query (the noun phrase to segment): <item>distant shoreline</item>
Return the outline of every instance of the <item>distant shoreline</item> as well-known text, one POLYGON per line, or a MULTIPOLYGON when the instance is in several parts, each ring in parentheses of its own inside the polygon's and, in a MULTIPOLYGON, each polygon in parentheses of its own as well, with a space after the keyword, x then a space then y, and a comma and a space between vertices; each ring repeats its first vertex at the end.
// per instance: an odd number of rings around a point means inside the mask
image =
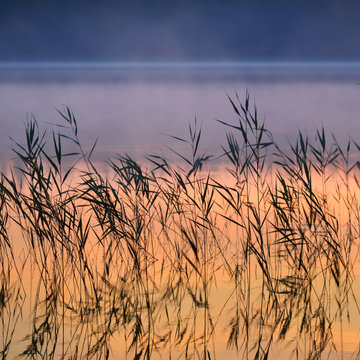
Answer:
POLYGON ((16 61, 0 61, 0 69, 91 69, 100 69, 104 68, 123 69, 161 69, 165 68, 196 69, 206 68, 223 69, 229 68, 236 69, 290 69, 296 69, 300 70, 307 69, 322 70, 343 69, 360 70, 360 61, 88 61, 26 61, 22 62, 16 61))

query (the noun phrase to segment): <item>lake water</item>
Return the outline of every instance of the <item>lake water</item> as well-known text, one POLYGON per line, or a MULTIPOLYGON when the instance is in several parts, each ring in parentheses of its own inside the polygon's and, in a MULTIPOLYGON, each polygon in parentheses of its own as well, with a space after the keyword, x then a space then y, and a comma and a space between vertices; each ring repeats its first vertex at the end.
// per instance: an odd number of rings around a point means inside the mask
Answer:
POLYGON ((139 166, 125 155, 108 164, 106 175, 95 161, 95 168, 80 154, 70 156, 72 167, 60 159, 58 150, 34 147, 1 178, 0 199, 0 352, 5 359, 24 357, 39 359, 77 358, 192 359, 270 359, 307 358, 350 359, 359 358, 360 290, 360 212, 358 155, 343 147, 330 147, 315 139, 315 128, 323 125, 342 142, 350 137, 359 142, 360 87, 360 65, 351 63, 181 63, 138 63, 134 64, 3 64, 0 68, 1 166, 12 156, 10 136, 25 144, 24 121, 33 114, 44 129, 64 123, 56 110, 69 105, 77 118, 81 143, 88 147, 99 137, 95 160, 105 160, 115 153, 128 153, 136 157, 157 153, 151 168, 139 166), (249 120, 246 135, 238 131, 238 149, 225 144, 227 128, 215 119, 235 124, 237 119, 227 96, 245 101, 248 91, 251 104, 257 104, 259 120, 264 120, 280 147, 276 146, 249 120), (203 127, 203 143, 199 151, 181 164, 167 160, 173 155, 165 146, 174 147, 175 139, 164 134, 186 137, 195 116, 203 127), (227 147, 230 161, 209 173, 199 170, 199 153, 221 154, 227 147), (299 129, 308 133, 310 146, 288 153, 287 141, 291 141, 299 129), (280 155, 271 169, 264 160, 269 153, 280 155))
POLYGON ((3 64, 0 68, 0 152, 3 159, 11 156, 9 136, 18 139, 23 132, 23 123, 32 113, 41 124, 62 122, 56 110, 68 105, 74 112, 78 120, 82 141, 90 146, 95 139, 99 138, 96 156, 102 159, 107 158, 113 153, 123 152, 148 154, 159 150, 161 144, 169 144, 169 138, 163 134, 186 136, 189 123, 196 117, 202 125, 205 151, 211 153, 218 152, 225 138, 223 127, 214 119, 232 122, 237 120, 226 96, 234 97, 237 92, 241 101, 245 100, 246 90, 250 93, 251 102, 257 106, 260 120, 265 120, 266 125, 273 133, 278 142, 286 144, 286 137, 294 136, 300 128, 312 134, 314 128, 323 125, 340 138, 347 138, 350 134, 356 141, 360 133, 360 64, 354 63, 190 63, 80 64, 3 64))

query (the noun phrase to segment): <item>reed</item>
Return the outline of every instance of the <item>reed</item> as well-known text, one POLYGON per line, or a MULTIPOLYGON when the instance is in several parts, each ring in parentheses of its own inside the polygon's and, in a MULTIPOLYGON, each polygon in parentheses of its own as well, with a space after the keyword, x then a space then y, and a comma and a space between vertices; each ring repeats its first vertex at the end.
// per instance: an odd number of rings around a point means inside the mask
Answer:
MULTIPOLYGON (((43 131, 33 116, 25 126, 25 141, 14 141, 15 162, 1 173, 0 184, 0 283, 1 355, 3 359, 19 357, 35 359, 108 359, 112 358, 155 359, 161 358, 214 359, 223 356, 252 359, 274 358, 281 351, 298 359, 316 359, 334 356, 344 357, 349 351, 344 334, 359 333, 357 326, 360 310, 356 294, 360 227, 358 144, 350 139, 345 146, 323 128, 316 130, 315 142, 302 132, 286 147, 279 147, 252 105, 248 93, 242 103, 237 94, 229 102, 234 111, 234 121, 217 121, 226 133, 227 142, 216 155, 202 152, 202 132, 197 120, 189 126, 188 138, 172 137, 175 145, 162 153, 149 155, 141 163, 128 154, 118 154, 106 163, 107 171, 99 171, 91 159, 96 143, 86 151, 79 139, 77 119, 68 107, 58 113, 62 123, 43 131), (214 164, 223 170, 220 175, 214 164)), ((352 344, 353 355, 358 357, 360 343, 352 344)))

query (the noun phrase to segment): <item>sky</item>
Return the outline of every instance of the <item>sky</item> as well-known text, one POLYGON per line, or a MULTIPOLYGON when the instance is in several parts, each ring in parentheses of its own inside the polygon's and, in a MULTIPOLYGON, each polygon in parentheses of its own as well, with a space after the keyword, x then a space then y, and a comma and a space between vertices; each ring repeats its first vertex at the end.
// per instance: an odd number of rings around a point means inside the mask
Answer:
POLYGON ((180 1, 142 0, 123 1, 99 0, 58 0, 1 0, 0 10, 0 61, 171 61, 278 60, 282 61, 297 60, 338 60, 355 61, 360 60, 360 2, 353 0, 245 0, 241 1, 225 0, 184 0, 180 1))

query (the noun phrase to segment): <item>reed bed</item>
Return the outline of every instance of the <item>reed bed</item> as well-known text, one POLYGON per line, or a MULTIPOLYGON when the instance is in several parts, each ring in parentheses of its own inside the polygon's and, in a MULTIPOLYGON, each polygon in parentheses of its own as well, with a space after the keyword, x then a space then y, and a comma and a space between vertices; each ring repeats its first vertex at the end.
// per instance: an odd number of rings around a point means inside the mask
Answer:
POLYGON ((358 144, 351 139, 343 145, 323 128, 316 130, 315 141, 302 132, 286 147, 279 147, 251 104, 247 95, 243 104, 237 96, 229 101, 234 110, 234 121, 219 121, 219 127, 226 131, 227 142, 215 156, 201 152, 201 129, 196 121, 189 127, 189 138, 172 137, 178 144, 163 154, 150 155, 140 162, 126 154, 118 154, 108 161, 105 172, 97 168, 91 159, 96 144, 86 151, 79 140, 77 120, 69 108, 58 113, 62 123, 51 129, 42 130, 33 117, 26 124, 25 141, 13 143, 16 159, 10 167, 2 172, 0 182, 0 320, 0 353, 2 358, 59 359, 214 359, 226 356, 230 359, 270 359, 276 357, 304 359, 360 357, 359 299, 358 260, 360 221, 358 144), (355 340, 348 342, 352 333, 355 340))

